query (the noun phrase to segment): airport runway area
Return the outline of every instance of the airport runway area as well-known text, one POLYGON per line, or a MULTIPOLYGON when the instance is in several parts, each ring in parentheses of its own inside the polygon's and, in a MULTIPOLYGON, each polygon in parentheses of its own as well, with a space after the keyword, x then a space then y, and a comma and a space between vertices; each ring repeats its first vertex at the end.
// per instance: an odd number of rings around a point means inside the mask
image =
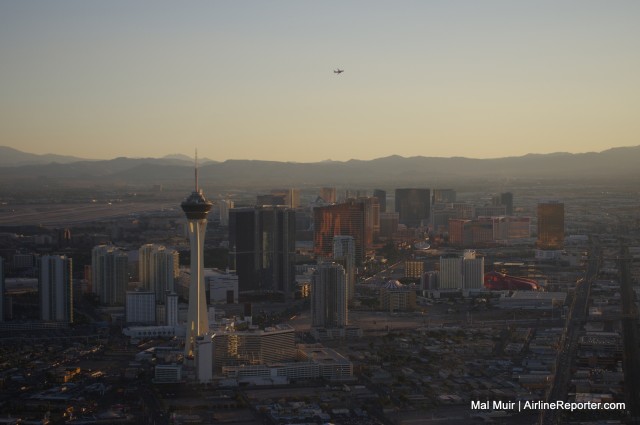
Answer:
POLYGON ((179 210, 179 203, 172 204, 164 202, 117 202, 119 203, 52 204, 29 204, 7 205, 0 208, 0 225, 6 226, 37 225, 54 227, 85 223, 155 211, 172 210, 179 210))

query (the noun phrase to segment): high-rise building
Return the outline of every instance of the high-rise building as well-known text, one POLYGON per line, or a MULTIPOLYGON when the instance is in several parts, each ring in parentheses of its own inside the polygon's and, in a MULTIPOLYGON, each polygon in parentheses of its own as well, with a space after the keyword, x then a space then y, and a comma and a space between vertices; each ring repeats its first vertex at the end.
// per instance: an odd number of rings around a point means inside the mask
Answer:
POLYGON ((222 200, 218 202, 219 212, 219 219, 220 225, 228 226, 229 222, 229 210, 234 208, 235 204, 233 200, 222 200))
POLYGON ((505 207, 505 214, 509 216, 513 215, 513 193, 509 192, 505 192, 498 195, 495 195, 492 200, 493 205, 501 205, 505 207))
POLYGON ((398 213, 380 213, 380 230, 379 237, 382 238, 391 239, 398 229, 399 219, 398 213))
POLYGON ((537 234, 537 248, 544 250, 561 250, 564 245, 564 203, 556 201, 540 202, 537 207, 537 234))
POLYGON ((527 238, 531 237, 530 226, 531 221, 530 217, 501 216, 497 217, 484 218, 493 222, 493 232, 495 240, 506 240, 527 238))
POLYGON ((478 289, 483 287, 484 283, 484 257, 477 257, 475 251, 471 250, 465 250, 462 258, 463 272, 463 289, 478 289))
POLYGON ((433 189, 433 197, 432 202, 433 204, 440 203, 451 203, 456 202, 456 191, 452 189, 433 189))
POLYGON ((258 200, 257 205, 282 205, 287 206, 291 208, 298 208, 300 205, 300 189, 292 188, 287 189, 272 189, 270 195, 258 195, 258 200))
POLYGON ((93 290, 98 296, 100 303, 107 305, 123 305, 125 301, 125 296, 129 280, 128 273, 128 254, 119 248, 112 245, 98 245, 92 249, 92 267, 91 271, 92 285, 93 290))
POLYGON ((229 232, 230 262, 237 271, 239 292, 253 292, 274 291, 283 293, 287 298, 291 297, 295 281, 295 249, 296 215, 295 210, 284 206, 256 206, 258 207, 238 208, 230 210, 229 232))
POLYGON ((484 258, 476 256, 475 251, 470 250, 466 250, 462 257, 440 257, 439 289, 478 289, 483 287, 484 281, 484 258))
POLYGON ((377 198, 378 200, 380 213, 385 213, 386 211, 386 191, 379 189, 375 189, 373 192, 373 197, 377 198))
POLYGON ((149 325, 156 324, 156 296, 155 292, 149 291, 128 291, 126 294, 125 319, 127 323, 149 325))
POLYGON ((317 257, 323 259, 327 259, 332 257, 334 237, 339 235, 348 236, 352 236, 354 240, 356 257, 355 256, 356 265, 362 264, 367 247, 367 236, 365 224, 365 203, 358 202, 354 199, 350 199, 343 203, 324 206, 314 208, 314 252, 317 257))
POLYGON ((164 301, 164 295, 166 291, 175 292, 175 280, 179 275, 179 253, 174 250, 168 249, 162 245, 146 244, 139 249, 139 277, 142 287, 146 290, 154 292, 156 301, 160 303, 164 301))
POLYGON ((356 199, 356 202, 364 204, 365 241, 364 242, 366 251, 372 249, 374 241, 378 238, 380 231, 380 215, 378 199, 374 197, 361 197, 356 199))
POLYGON ((190 243, 190 274, 189 297, 185 346, 185 358, 192 358, 195 354, 196 337, 209 333, 206 299, 206 293, 204 277, 204 261, 203 257, 204 243, 207 221, 207 216, 212 207, 212 203, 205 198, 203 192, 198 186, 197 169, 196 165, 195 176, 195 189, 188 198, 180 204, 185 214, 188 222, 188 231, 190 243))
POLYGON ((406 260, 405 263, 405 277, 410 278, 421 278, 424 273, 424 261, 414 260, 406 260))
POLYGON ((494 236, 494 230, 492 218, 484 219, 485 218, 472 220, 462 219, 449 219, 449 244, 462 247, 476 245, 491 243, 495 241, 494 236))
POLYGON ((395 209, 399 216, 399 223, 414 228, 428 224, 430 210, 430 189, 403 188, 395 190, 395 209))
POLYGON ((320 263, 316 269, 313 278, 311 293, 311 306, 312 326, 329 328, 344 327, 348 325, 347 291, 345 271, 341 264, 334 263, 320 263))
POLYGON ((338 235, 333 238, 333 261, 344 266, 347 290, 347 300, 350 301, 354 298, 355 290, 355 244, 353 236, 344 236, 338 235))
POLYGON ((167 293, 165 297, 165 315, 164 322, 166 326, 176 326, 178 323, 178 295, 175 293, 167 293))
POLYGON ((327 203, 336 203, 337 199, 337 193, 336 188, 324 187, 320 189, 320 198, 326 202, 327 203))
POLYGON ((41 256, 39 263, 39 292, 41 319, 45 321, 68 322, 73 323, 73 301, 72 278, 72 260, 64 256, 52 255, 41 256))

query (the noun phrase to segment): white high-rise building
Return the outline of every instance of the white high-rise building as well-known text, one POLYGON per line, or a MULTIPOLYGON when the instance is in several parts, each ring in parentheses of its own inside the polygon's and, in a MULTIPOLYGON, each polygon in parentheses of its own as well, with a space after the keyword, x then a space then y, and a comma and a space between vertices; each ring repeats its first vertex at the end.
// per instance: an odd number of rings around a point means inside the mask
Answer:
POLYGON ((475 251, 469 250, 465 250, 463 257, 445 258, 440 258, 439 289, 478 289, 483 287, 484 283, 484 257, 476 257, 475 251))
POLYGON ((475 251, 469 250, 465 250, 463 257, 463 289, 479 289, 484 287, 484 257, 477 257, 475 251))
POLYGON ((202 191, 198 188, 197 167, 195 173, 195 189, 188 198, 180 204, 188 221, 188 230, 190 242, 190 274, 189 297, 185 346, 185 358, 191 358, 195 357, 195 346, 197 337, 208 333, 209 329, 207 311, 203 256, 205 234, 207 222, 207 216, 212 207, 212 203, 205 198, 202 191))
POLYGON ((42 256, 39 262, 39 291, 41 320, 73 323, 73 302, 72 279, 72 261, 68 257, 54 255, 52 256, 42 256))
POLYGON ((149 291, 130 291, 126 293, 126 322, 129 323, 149 325, 156 324, 156 293, 149 291))
POLYGON ((219 217, 220 225, 227 226, 229 225, 229 210, 235 207, 235 204, 233 200, 222 200, 218 202, 219 210, 219 217))
POLYGON ((344 267, 346 276, 347 296, 347 300, 350 301, 353 299, 355 292, 355 239, 351 236, 334 236, 333 241, 333 260, 344 267))
POLYGON ((92 268, 91 273, 93 285, 93 291, 98 295, 100 303, 108 305, 118 304, 123 305, 129 280, 128 271, 128 257, 127 253, 112 245, 100 245, 93 248, 92 253, 92 268))
POLYGON ((461 259, 457 257, 449 258, 444 258, 440 257, 439 284, 439 289, 460 289, 463 285, 463 280, 461 259))
POLYGON ((171 292, 175 291, 175 280, 179 274, 179 255, 177 251, 169 249, 161 245, 149 244, 145 244, 139 250, 139 277, 143 289, 150 291, 155 292, 157 302, 163 302, 165 291, 171 292))
POLYGON ((311 304, 312 326, 329 328, 344 327, 348 325, 347 288, 345 271, 342 265, 335 263, 322 263, 318 265, 313 278, 313 283, 311 289, 311 304))

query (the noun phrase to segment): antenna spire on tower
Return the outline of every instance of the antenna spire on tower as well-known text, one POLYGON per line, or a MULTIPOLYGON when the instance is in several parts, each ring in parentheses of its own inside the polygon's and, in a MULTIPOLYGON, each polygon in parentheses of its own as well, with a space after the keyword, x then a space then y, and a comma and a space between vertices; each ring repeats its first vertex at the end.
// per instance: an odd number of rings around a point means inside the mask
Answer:
POLYGON ((195 191, 196 193, 199 192, 198 183, 198 168, 197 151, 197 147, 195 150, 195 191))

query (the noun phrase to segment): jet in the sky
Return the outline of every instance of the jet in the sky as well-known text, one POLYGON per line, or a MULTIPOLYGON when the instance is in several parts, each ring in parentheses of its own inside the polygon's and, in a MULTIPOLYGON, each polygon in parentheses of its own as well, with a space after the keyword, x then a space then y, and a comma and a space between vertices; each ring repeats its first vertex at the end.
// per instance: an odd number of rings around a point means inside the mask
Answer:
POLYGON ((337 69, 333 71, 335 74, 339 74, 345 71, 343 70, 342 70, 338 68, 339 69, 337 69))

